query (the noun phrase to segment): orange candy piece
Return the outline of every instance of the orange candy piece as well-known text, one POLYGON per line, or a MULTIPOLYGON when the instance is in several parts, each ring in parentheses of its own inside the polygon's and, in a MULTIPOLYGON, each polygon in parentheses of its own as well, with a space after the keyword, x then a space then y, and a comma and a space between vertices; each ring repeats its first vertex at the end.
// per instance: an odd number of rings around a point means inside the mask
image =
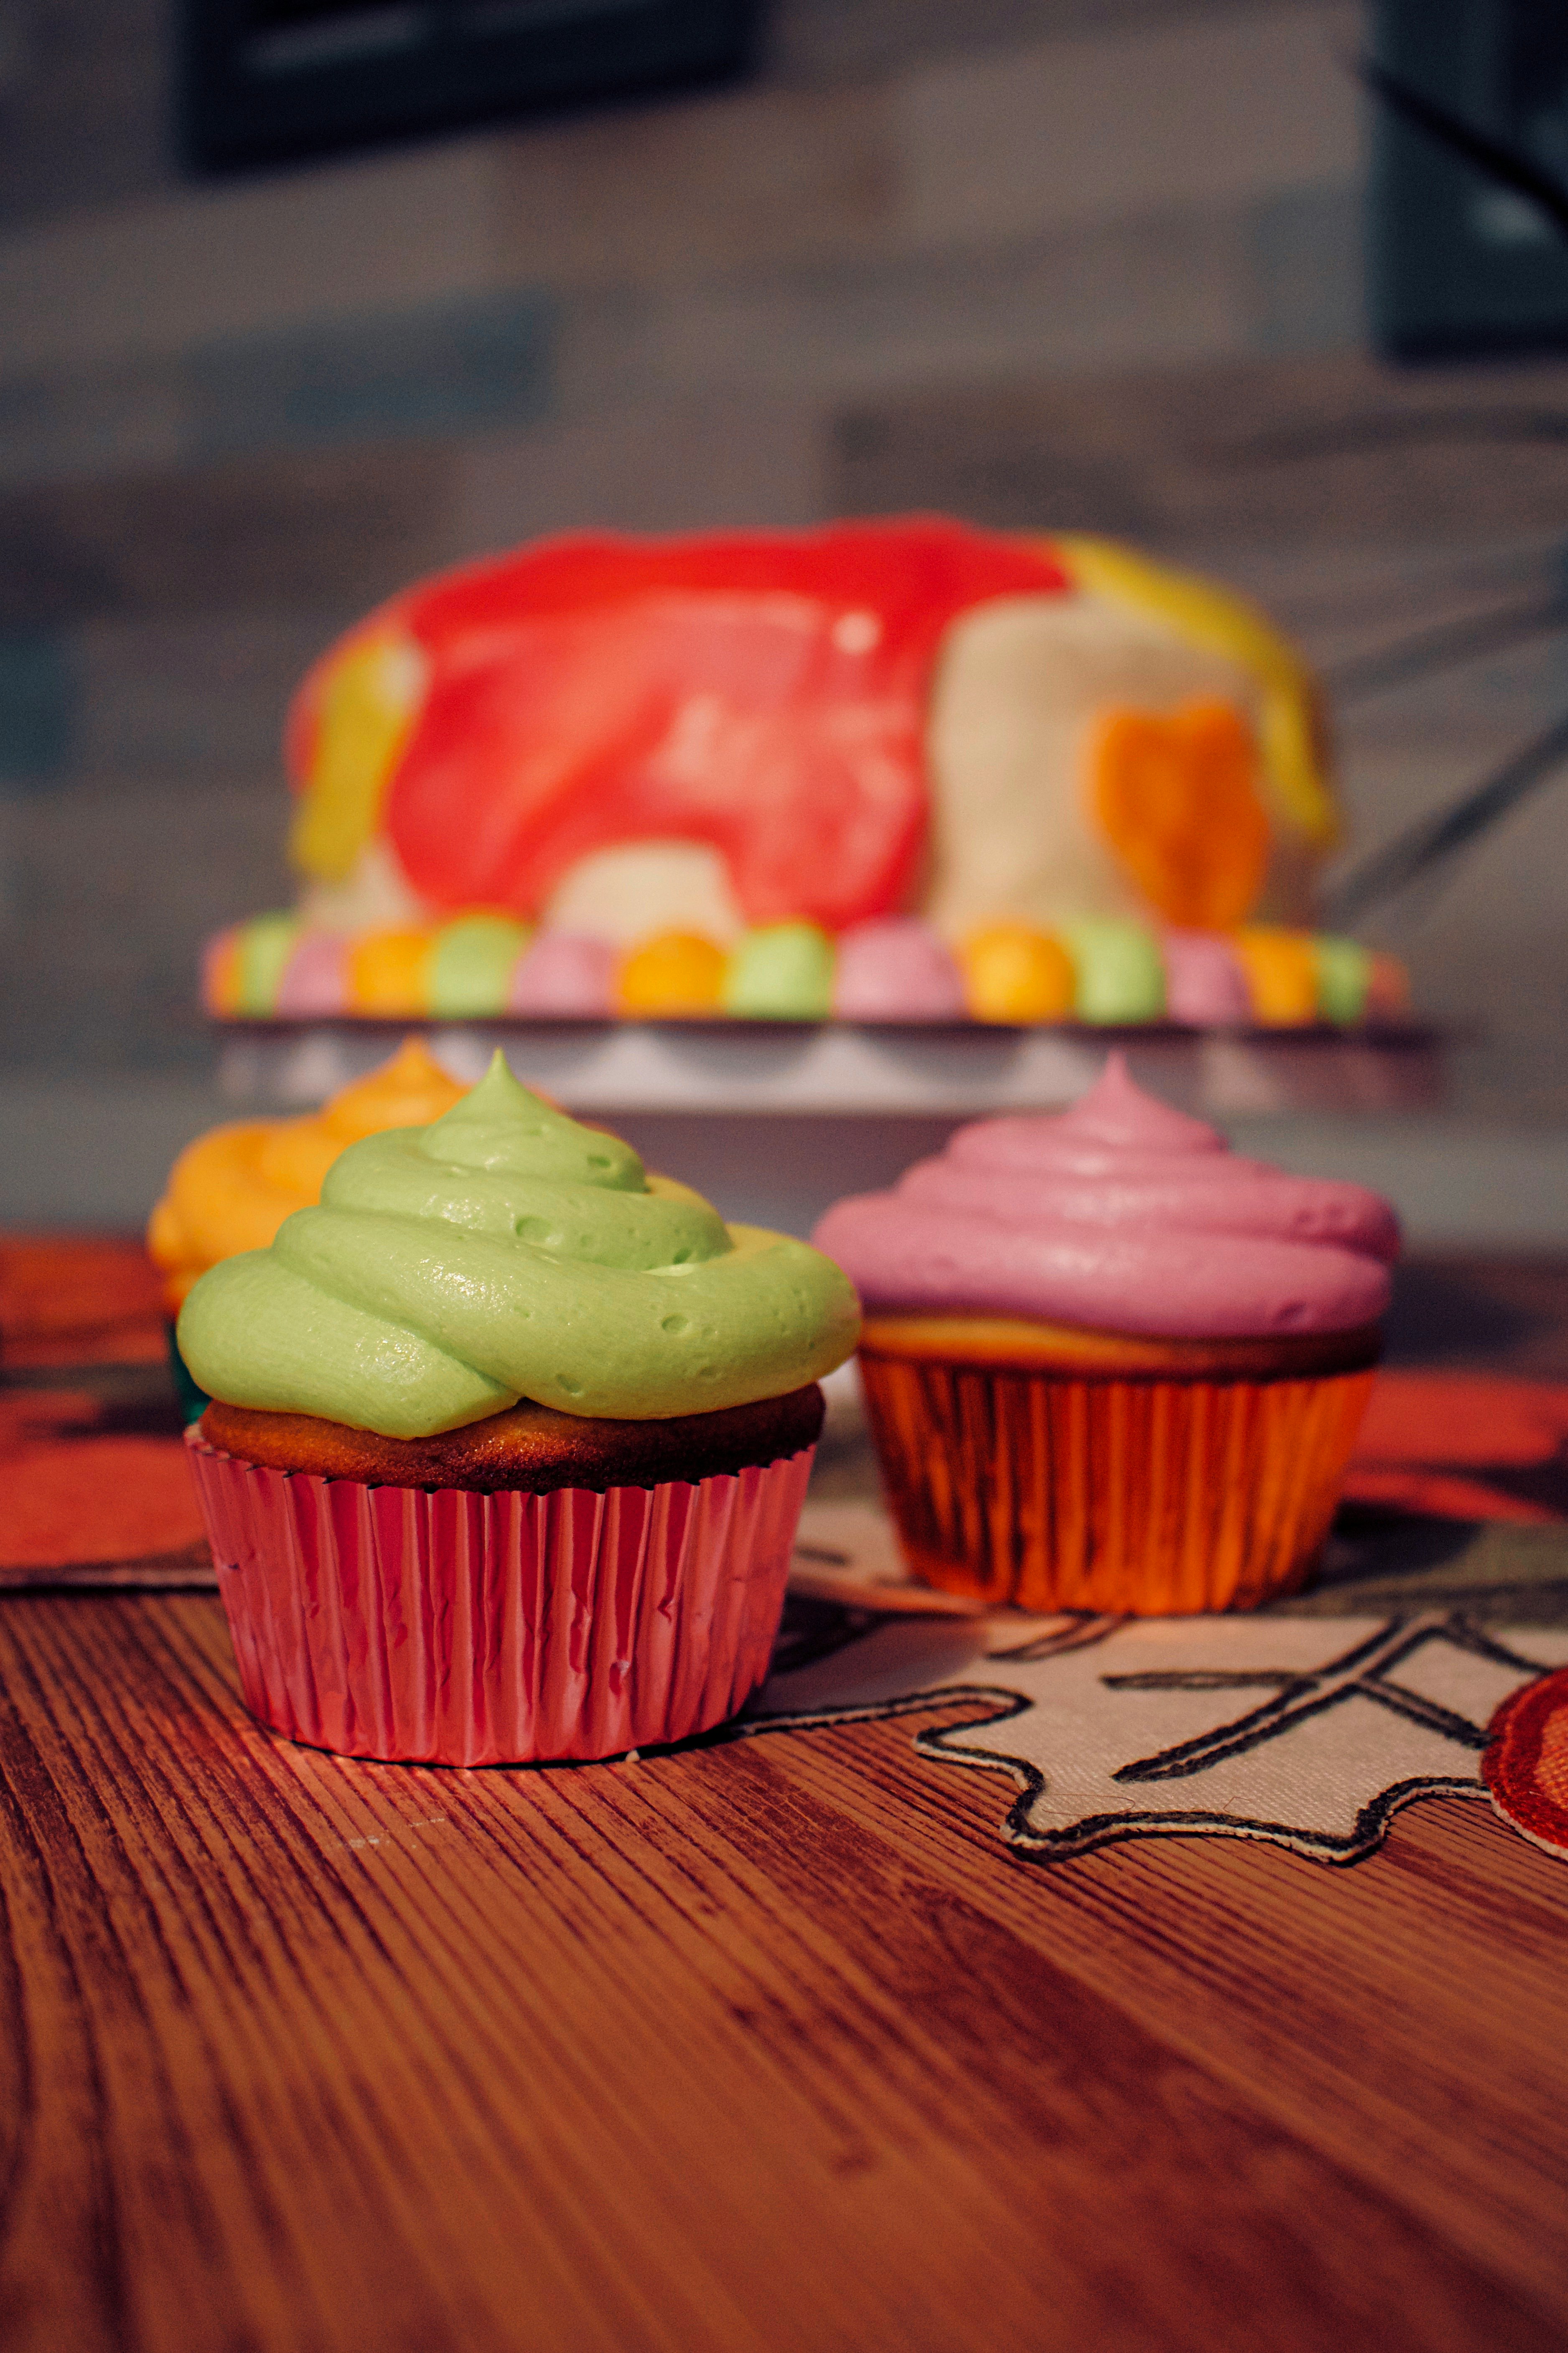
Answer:
POLYGON ((1268 818, 1258 794, 1258 754, 1250 726, 1234 705, 1215 698, 1191 700, 1167 714, 1117 709, 1106 713, 1091 756, 1091 808, 1100 828, 1143 897, 1172 923, 1185 928, 1224 930, 1244 920, 1261 891, 1271 845, 1268 818))
POLYGON ((206 1011, 218 1018, 233 1018, 238 1013, 241 973, 241 939, 238 928, 225 931, 208 943, 203 960, 202 997, 206 1011))
POLYGON ((369 933, 356 941, 349 953, 347 970, 349 1008, 355 1014, 398 1018, 422 1015, 428 1010, 428 968, 435 943, 431 932, 412 928, 369 933))
POLYGON ((728 958, 715 943, 700 934, 676 931, 657 935, 630 951, 623 960, 615 984, 617 1009, 626 1014, 653 1017, 697 1017, 720 1013, 728 958))
POLYGON ((1034 1023, 1066 1018, 1073 1009, 1076 984, 1073 963, 1058 941, 1024 923, 1004 923, 987 926, 968 936, 957 953, 969 1011, 974 1019, 1002 1023, 1034 1023))
POLYGON ((1246 926, 1234 935, 1233 944, 1246 976, 1255 1020, 1265 1026, 1305 1026, 1319 1018, 1317 959, 1311 934, 1282 927, 1246 926))

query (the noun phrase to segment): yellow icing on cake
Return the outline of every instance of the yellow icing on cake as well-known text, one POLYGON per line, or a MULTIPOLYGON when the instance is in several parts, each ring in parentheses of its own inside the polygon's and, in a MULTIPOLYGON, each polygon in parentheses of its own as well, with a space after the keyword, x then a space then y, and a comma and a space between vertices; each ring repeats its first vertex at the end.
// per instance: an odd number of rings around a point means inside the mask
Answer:
POLYGON ((1158 565, 1118 543, 1079 534, 1056 534, 1045 542, 1079 588, 1155 615, 1193 645, 1224 655, 1247 668, 1258 681, 1262 700, 1260 734, 1264 774, 1279 815, 1317 849, 1328 848, 1338 839, 1339 822, 1320 758, 1316 699, 1310 674, 1290 647, 1250 604, 1210 581, 1158 565))
POLYGON ((289 848, 292 861, 309 875, 326 882, 342 882, 377 829, 386 785, 405 746, 424 697, 427 665, 417 645, 401 632, 368 635, 332 658, 321 680, 317 729, 307 788, 296 813, 289 848))

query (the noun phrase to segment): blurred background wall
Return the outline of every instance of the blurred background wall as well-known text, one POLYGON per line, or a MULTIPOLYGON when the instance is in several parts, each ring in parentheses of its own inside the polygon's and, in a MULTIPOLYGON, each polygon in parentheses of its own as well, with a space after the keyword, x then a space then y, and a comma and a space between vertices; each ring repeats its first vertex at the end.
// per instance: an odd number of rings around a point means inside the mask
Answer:
MULTIPOLYGON (((163 0, 0 0, 0 1119, 6 1139, 0 1215, 96 1219, 135 1214, 174 1145, 215 1115, 211 1049, 194 1005, 198 942, 216 923, 288 898, 277 734, 290 684, 328 636, 416 573, 539 531, 587 522, 649 529, 941 507, 985 523, 1116 532, 1252 589, 1342 683, 1334 712, 1355 849, 1373 848, 1568 707, 1568 638, 1550 634, 1443 676, 1368 691, 1364 658, 1404 632, 1568 586, 1568 438, 1519 438, 1507 420, 1568 408, 1563 363, 1386 370, 1366 356, 1362 261, 1366 125, 1351 74, 1358 12, 1309 0, 774 0, 756 74, 742 85, 200 185, 174 163, 171 18, 163 0)), ((1294 1155, 1395 1175, 1432 1233, 1568 1233, 1568 785, 1545 791, 1489 839, 1444 892, 1372 928, 1410 959, 1420 1008, 1462 1032, 1449 1110, 1401 1130, 1297 1137, 1294 1155)))

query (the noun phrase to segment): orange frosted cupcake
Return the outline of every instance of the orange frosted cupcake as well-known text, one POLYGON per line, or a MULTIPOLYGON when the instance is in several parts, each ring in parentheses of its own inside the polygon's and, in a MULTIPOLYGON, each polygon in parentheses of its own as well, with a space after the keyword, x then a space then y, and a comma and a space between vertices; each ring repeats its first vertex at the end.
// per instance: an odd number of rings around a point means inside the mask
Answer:
POLYGON ((374 1133, 427 1124, 454 1106, 466 1092, 414 1037, 386 1063, 340 1091, 318 1112, 304 1115, 225 1124, 195 1139, 177 1157, 148 1226, 147 1249, 163 1277, 167 1312, 174 1316, 194 1283, 207 1268, 238 1252, 267 1248, 288 1215, 318 1201, 327 1171, 348 1145, 374 1133))
POLYGON ((1216 1132, 1141 1092, 1116 1055, 1097 1087, 1063 1116, 996 1118, 966 1127, 889 1193, 847 1198, 827 1213, 813 1240, 857 1282, 867 1311, 859 1362, 890 1504, 910 1564, 928 1583, 1031 1610, 1159 1614, 1251 1607, 1304 1583, 1322 1546, 1373 1375, 1399 1229, 1389 1206, 1359 1186, 1289 1176, 1232 1154, 1216 1132))

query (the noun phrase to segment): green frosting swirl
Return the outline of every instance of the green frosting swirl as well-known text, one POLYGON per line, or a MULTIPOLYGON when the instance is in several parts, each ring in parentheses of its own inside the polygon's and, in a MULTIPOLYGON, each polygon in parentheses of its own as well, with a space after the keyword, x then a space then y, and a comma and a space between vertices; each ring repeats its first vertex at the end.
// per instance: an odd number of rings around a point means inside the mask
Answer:
POLYGON ((195 1380, 213 1396, 239 1406, 306 1412, 399 1439, 426 1436, 468 1424, 527 1398, 585 1418, 658 1419, 726 1408, 790 1392, 844 1361, 858 1338, 858 1303, 845 1275, 808 1244, 756 1228, 729 1226, 691 1189, 647 1172, 631 1147, 556 1112, 512 1079, 499 1051, 484 1082, 432 1126, 379 1133, 348 1146, 327 1175, 320 1205, 288 1218, 269 1249, 220 1261, 192 1288, 178 1322, 179 1348, 195 1380))

